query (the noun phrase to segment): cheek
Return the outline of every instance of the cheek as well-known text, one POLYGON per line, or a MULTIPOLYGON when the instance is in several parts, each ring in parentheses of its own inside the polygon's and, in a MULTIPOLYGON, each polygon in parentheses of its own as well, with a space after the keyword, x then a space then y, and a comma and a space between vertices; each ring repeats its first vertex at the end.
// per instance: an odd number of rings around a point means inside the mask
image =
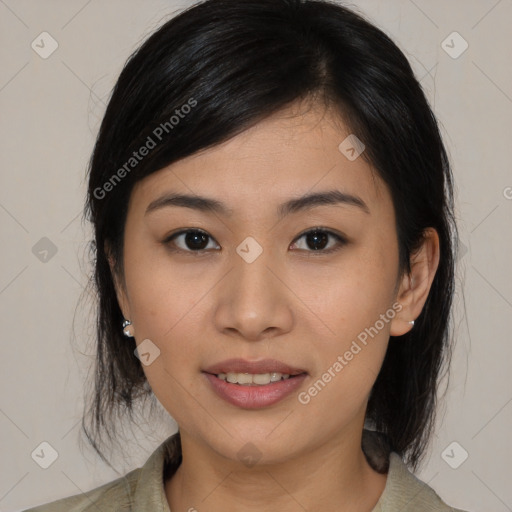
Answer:
POLYGON ((131 311, 137 332, 140 335, 162 341, 176 330, 182 322, 187 323, 190 315, 200 302, 206 290, 212 287, 213 279, 207 271, 203 271, 201 262, 175 263, 162 247, 144 246, 144 242, 127 247, 126 256, 126 280, 131 311))
POLYGON ((153 349, 159 356, 149 365, 143 365, 143 369, 153 390, 160 400, 160 393, 165 393, 167 401, 180 395, 180 383, 190 380, 191 372, 199 371, 198 358, 193 355, 199 353, 205 324, 204 315, 205 293, 215 285, 215 276, 211 276, 208 272, 199 270, 201 263, 175 265, 161 250, 139 249, 143 244, 126 245, 126 256, 125 275, 129 300, 130 311, 138 345, 148 339, 157 347, 153 349))
MULTIPOLYGON (((361 332, 373 325, 391 306, 396 277, 393 258, 383 254, 379 255, 374 251, 363 248, 350 252, 339 264, 315 268, 314 265, 301 273, 301 278, 297 283, 297 294, 317 317, 327 340, 341 341, 355 338, 361 332)), ((390 330, 387 322, 384 331, 390 330)))
POLYGON ((304 397, 304 401, 310 400, 318 410, 331 407, 333 403, 344 404, 342 409, 355 411, 364 402, 377 376, 386 352, 389 335, 390 324, 396 313, 392 307, 393 291, 395 280, 393 259, 381 257, 369 251, 366 257, 359 252, 344 260, 344 264, 339 266, 336 272, 316 270, 315 275, 307 274, 301 281, 300 297, 309 297, 307 303, 314 316, 308 315, 319 328, 312 328, 322 335, 310 337, 315 341, 307 348, 317 355, 318 363, 308 396, 304 397))
POLYGON ((356 417, 366 405, 367 400, 379 372, 387 350, 390 324, 395 312, 389 305, 386 294, 360 286, 356 278, 353 282, 348 280, 343 283, 343 289, 333 285, 329 295, 329 300, 323 301, 323 309, 319 308, 319 315, 331 331, 329 335, 313 337, 314 341, 306 348, 316 355, 315 373, 308 380, 308 385, 302 394, 298 396, 299 401, 304 407, 304 414, 323 418, 325 429, 335 431, 341 422, 347 422, 356 417), (331 414, 334 408, 336 415, 331 414))

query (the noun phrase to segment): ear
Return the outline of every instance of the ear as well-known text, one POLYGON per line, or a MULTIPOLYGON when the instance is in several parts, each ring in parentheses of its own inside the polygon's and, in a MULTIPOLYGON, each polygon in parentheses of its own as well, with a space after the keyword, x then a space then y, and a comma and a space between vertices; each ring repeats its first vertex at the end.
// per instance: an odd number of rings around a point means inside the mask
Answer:
POLYGON ((115 260, 113 256, 113 252, 111 249, 110 244, 106 240, 104 247, 105 252, 109 265, 114 285, 119 306, 122 312, 125 319, 131 319, 129 305, 127 298, 126 290, 122 276, 119 276, 115 268, 115 260))
POLYGON ((411 255, 411 273, 403 276, 396 299, 402 306, 401 310, 393 319, 391 323, 390 335, 395 336, 400 336, 410 331, 412 327, 409 321, 414 320, 419 316, 427 299, 434 277, 438 267, 440 257, 439 238, 437 231, 433 228, 427 228, 424 232, 422 245, 415 253, 411 255))

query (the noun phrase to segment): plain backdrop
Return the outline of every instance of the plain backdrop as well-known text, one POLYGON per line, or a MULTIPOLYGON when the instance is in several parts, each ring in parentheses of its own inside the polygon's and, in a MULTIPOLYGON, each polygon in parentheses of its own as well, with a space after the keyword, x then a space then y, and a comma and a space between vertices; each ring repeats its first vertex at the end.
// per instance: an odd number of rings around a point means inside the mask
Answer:
MULTIPOLYGON (((115 462, 118 474, 102 463, 79 437, 85 382, 93 356, 90 300, 77 305, 90 271, 87 249, 91 228, 81 223, 86 165, 112 87, 128 55, 157 27, 191 2, 116 0, 0 0, 0 218, 2 239, 0 257, 1 390, 0 395, 0 511, 15 511, 85 491, 114 479, 143 464, 154 448, 176 429, 170 418, 127 431, 130 458, 115 462), (46 470, 40 466, 35 455, 44 449, 58 457, 46 470)), ((472 511, 503 512, 512 510, 510 476, 512 405, 510 319, 512 315, 511 229, 512 209, 512 73, 511 0, 364 0, 347 4, 362 13, 392 37, 408 57, 438 117, 453 166, 456 183, 457 217, 463 245, 457 269, 456 322, 456 345, 448 391, 440 409, 439 425, 425 464, 417 474, 451 505, 472 511)))

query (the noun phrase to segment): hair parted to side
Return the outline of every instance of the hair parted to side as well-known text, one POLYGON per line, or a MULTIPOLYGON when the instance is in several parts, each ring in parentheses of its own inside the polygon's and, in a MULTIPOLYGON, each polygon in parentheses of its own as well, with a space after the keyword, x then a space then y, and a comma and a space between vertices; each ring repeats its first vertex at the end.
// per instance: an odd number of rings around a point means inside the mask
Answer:
POLYGON ((116 438, 116 418, 120 413, 132 415, 140 399, 151 395, 140 361, 134 356, 135 341, 122 335, 122 318, 104 245, 109 243, 119 279, 123 277, 123 237, 129 199, 134 183, 180 159, 227 140, 291 104, 303 100, 320 101, 343 120, 366 147, 363 155, 390 189, 395 211, 401 273, 410 273, 409 256, 418 248, 427 227, 436 228, 440 242, 440 262, 426 303, 412 330, 399 338, 391 337, 388 350, 369 400, 366 420, 387 437, 390 447, 415 469, 427 446, 433 430, 440 373, 451 357, 451 308, 454 291, 454 268, 458 237, 453 210, 453 181, 448 156, 434 115, 406 57, 389 37, 354 11, 328 0, 207 0, 191 6, 161 26, 128 59, 111 94, 89 165, 88 194, 84 214, 93 224, 94 275, 91 282, 98 296, 96 334, 97 351, 93 394, 84 412, 82 427, 90 443, 102 458, 105 434, 112 443, 116 438), (178 111, 183 112, 177 125, 142 159, 107 191, 105 185, 158 128, 178 111), (195 101, 194 108, 179 110, 195 101))

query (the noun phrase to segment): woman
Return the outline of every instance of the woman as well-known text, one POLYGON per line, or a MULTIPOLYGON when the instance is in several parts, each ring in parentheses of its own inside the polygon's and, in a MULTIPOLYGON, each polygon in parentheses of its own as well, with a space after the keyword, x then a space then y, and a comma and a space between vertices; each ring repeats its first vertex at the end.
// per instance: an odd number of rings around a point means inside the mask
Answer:
POLYGON ((131 413, 145 396, 157 400, 179 425, 179 432, 162 443, 143 467, 90 492, 51 503, 31 510, 242 511, 443 511, 454 510, 414 475, 432 433, 439 373, 450 354, 450 325, 457 232, 453 216, 452 174, 434 115, 404 55, 384 33, 350 10, 332 2, 316 0, 209 0, 191 7, 162 26, 129 59, 112 93, 91 159, 86 211, 95 229, 95 285, 99 294, 95 401, 84 422, 84 430, 99 454, 103 432, 115 439, 114 415, 123 409, 131 413))

